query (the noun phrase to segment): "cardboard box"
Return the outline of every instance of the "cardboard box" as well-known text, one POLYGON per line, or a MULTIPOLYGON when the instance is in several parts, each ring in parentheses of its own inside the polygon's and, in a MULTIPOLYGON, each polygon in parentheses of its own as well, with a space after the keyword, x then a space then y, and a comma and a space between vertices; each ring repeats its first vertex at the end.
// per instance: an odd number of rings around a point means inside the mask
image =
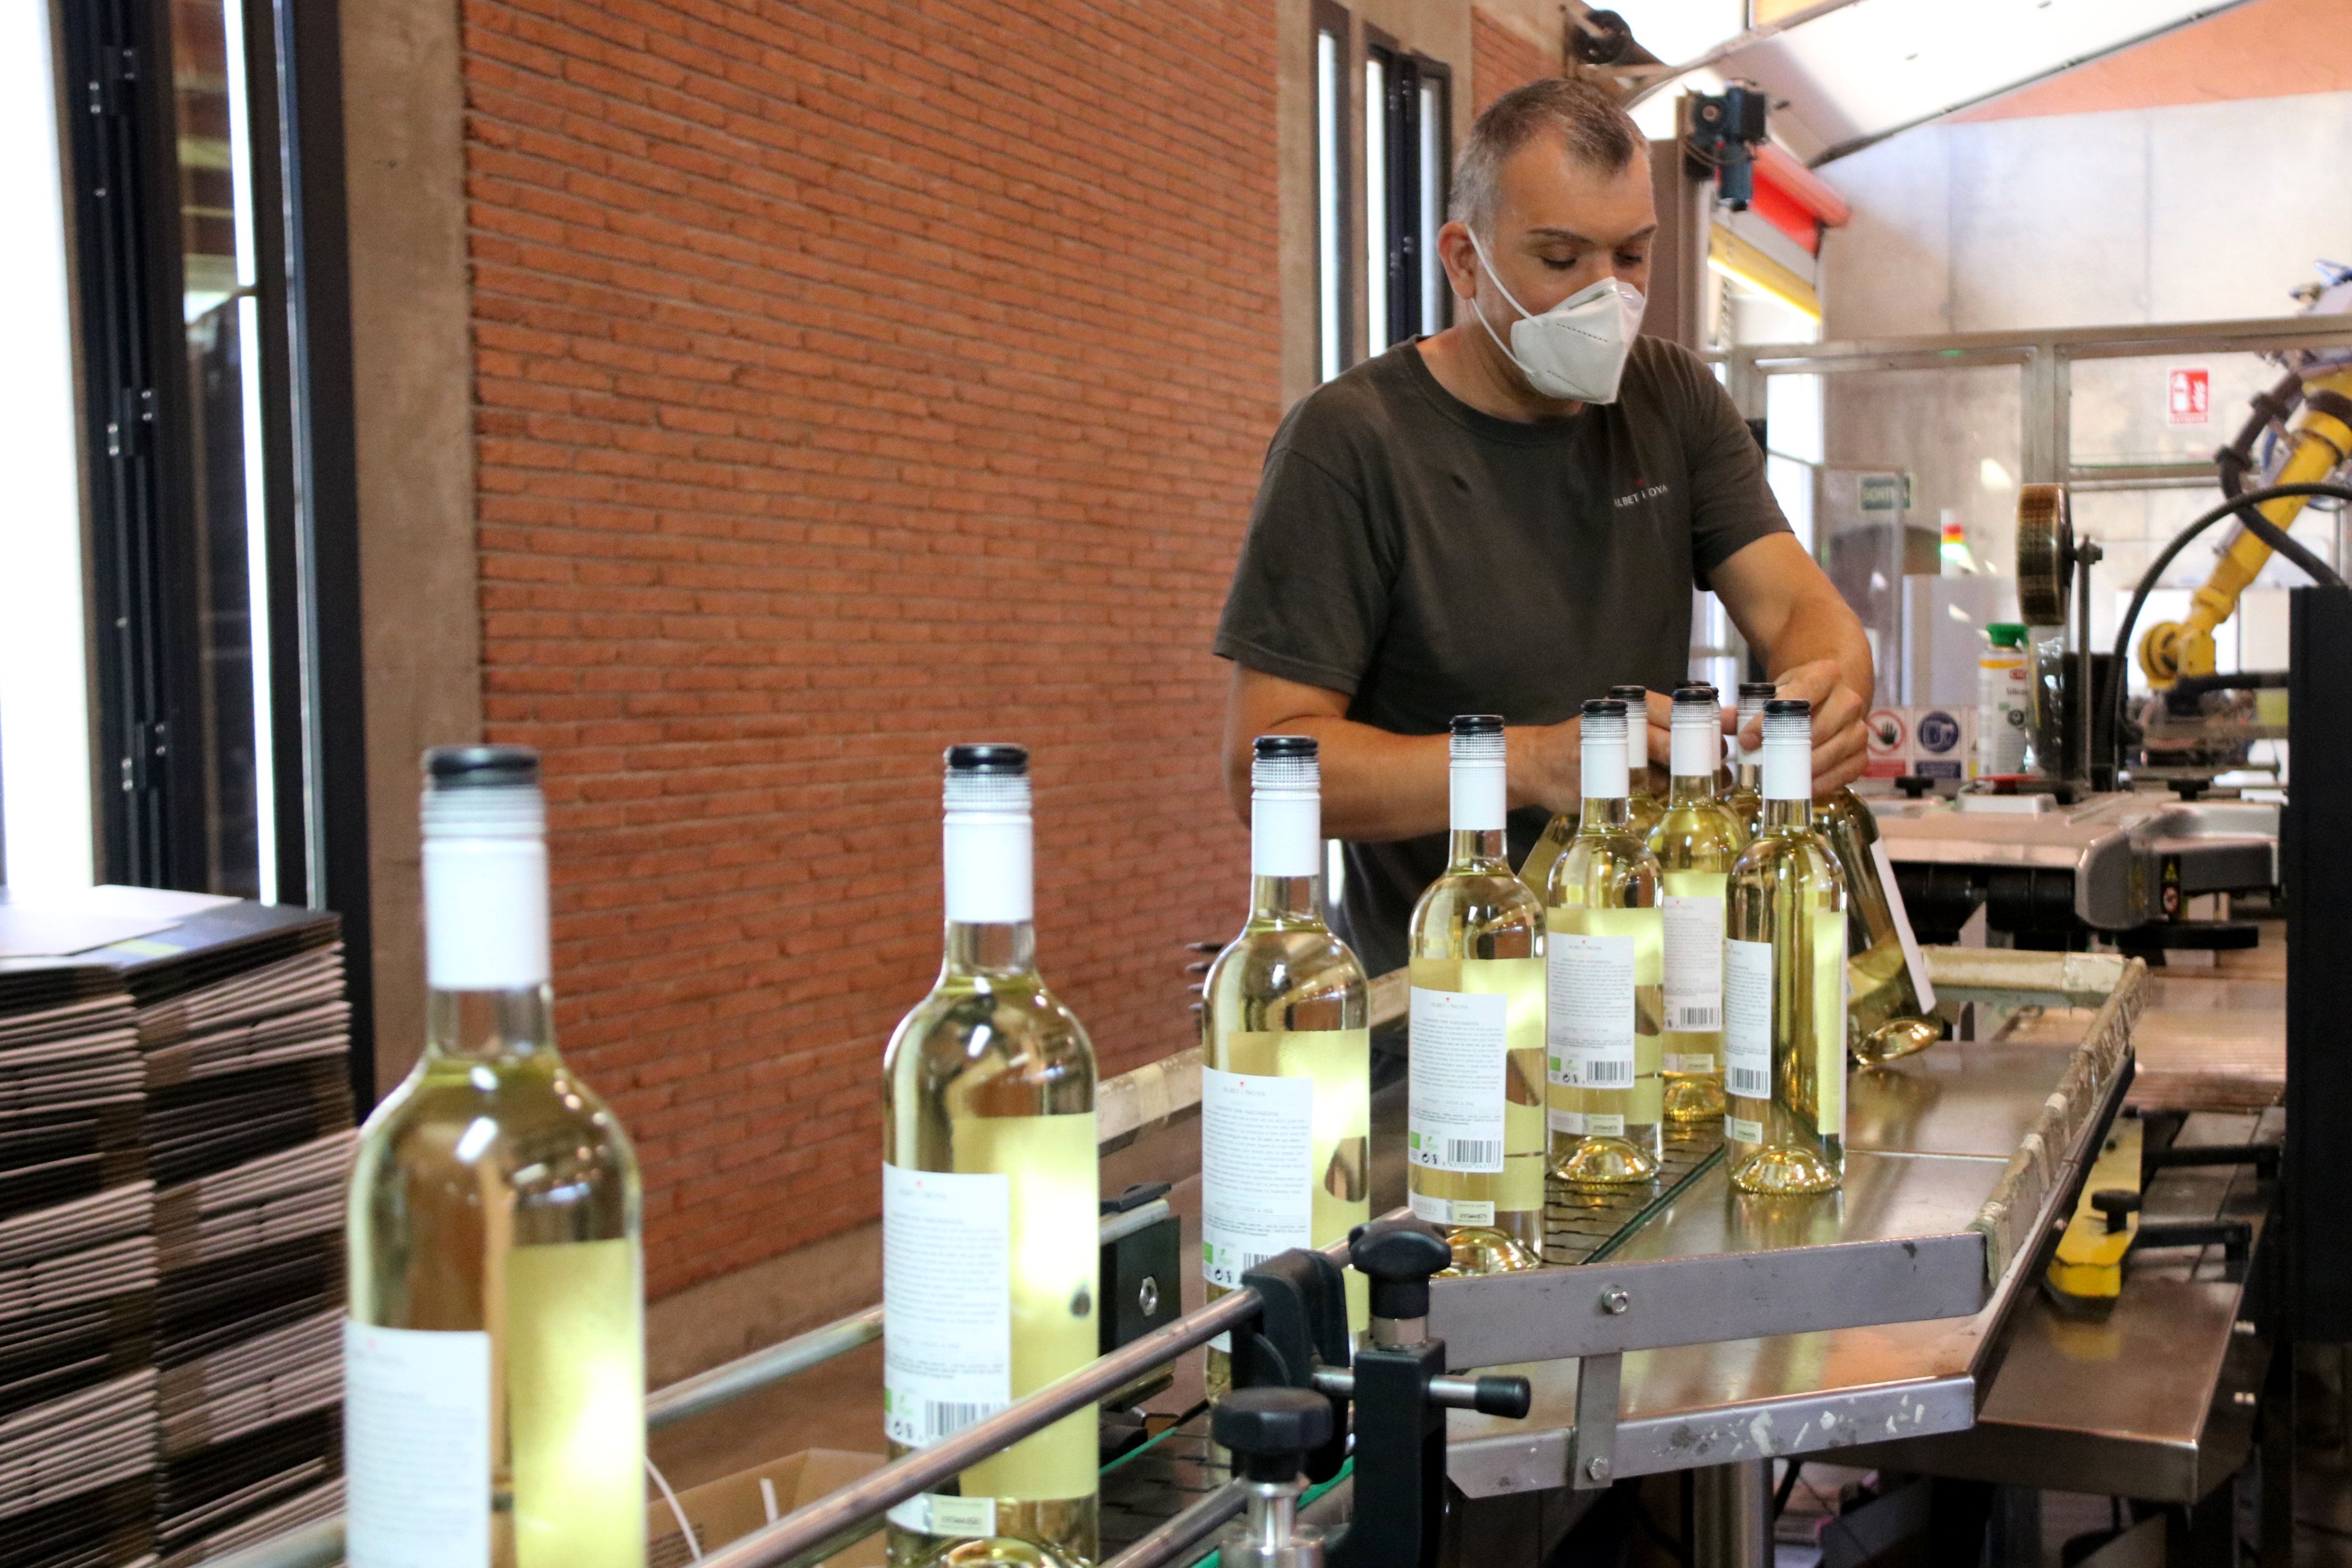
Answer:
MULTIPOLYGON (((705 1555, 879 1468, 885 1461, 880 1455, 812 1448, 677 1494, 678 1506, 693 1527, 698 1545, 705 1555)), ((688 1568, 695 1559, 667 1500, 656 1491, 648 1504, 648 1568, 688 1568)), ((885 1559, 883 1535, 879 1531, 824 1560, 824 1568, 882 1568, 885 1559)))

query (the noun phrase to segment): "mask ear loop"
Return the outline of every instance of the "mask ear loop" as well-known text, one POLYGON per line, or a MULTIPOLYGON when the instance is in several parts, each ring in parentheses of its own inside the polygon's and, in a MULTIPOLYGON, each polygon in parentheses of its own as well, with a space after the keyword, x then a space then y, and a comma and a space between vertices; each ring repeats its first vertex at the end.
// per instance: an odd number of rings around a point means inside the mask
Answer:
MULTIPOLYGON (((1474 250, 1486 273, 1494 278, 1498 290, 1523 319, 1534 319, 1510 293, 1485 251, 1473 225, 1465 223, 1464 226, 1473 243, 1474 250)), ((1532 377, 1526 365, 1504 341, 1486 316, 1475 289, 1471 298, 1474 311, 1485 330, 1498 350, 1525 375, 1532 377)))

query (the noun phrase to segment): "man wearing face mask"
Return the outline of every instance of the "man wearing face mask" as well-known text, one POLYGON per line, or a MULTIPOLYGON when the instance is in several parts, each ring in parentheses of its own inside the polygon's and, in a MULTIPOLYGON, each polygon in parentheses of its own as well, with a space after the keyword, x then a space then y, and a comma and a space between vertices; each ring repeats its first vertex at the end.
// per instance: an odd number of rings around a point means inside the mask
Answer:
POLYGON ((1620 683, 1649 688, 1651 755, 1666 757, 1671 689, 1687 677, 1692 587, 1714 590, 1785 694, 1814 702, 1816 787, 1824 793, 1861 773, 1872 659, 1859 622, 1791 532, 1765 485, 1761 452, 1706 366, 1678 346, 1637 335, 1655 221, 1646 144, 1622 110, 1596 86, 1560 78, 1508 93, 1481 115, 1461 158, 1440 249, 1457 302, 1457 324, 1361 363, 1300 401, 1275 437, 1214 649, 1234 663, 1223 748, 1230 792, 1246 818, 1251 740, 1266 732, 1312 733, 1320 740, 1325 831, 1349 842, 1342 926, 1373 973, 1402 966, 1411 909, 1446 862, 1448 723, 1455 713, 1501 712, 1508 738, 1509 852, 1516 866, 1553 814, 1579 805, 1577 707, 1620 683))

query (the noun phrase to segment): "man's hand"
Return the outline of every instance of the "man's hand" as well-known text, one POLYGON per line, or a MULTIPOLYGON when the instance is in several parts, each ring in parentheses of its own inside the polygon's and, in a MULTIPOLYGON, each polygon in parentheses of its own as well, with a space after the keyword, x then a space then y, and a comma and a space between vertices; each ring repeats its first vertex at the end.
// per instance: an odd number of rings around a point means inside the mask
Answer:
MULTIPOLYGON (((1874 679, 1868 641, 1854 614, 1818 566, 1790 534, 1776 533, 1756 541, 1735 553, 1711 574, 1712 585, 1749 646, 1761 653, 1783 698, 1803 698, 1812 702, 1814 795, 1824 795, 1862 775, 1867 758, 1864 721, 1874 679)), ((1742 735, 1743 748, 1756 742, 1742 735)))
POLYGON ((1547 726, 1510 726, 1507 731, 1507 797, 1512 805, 1537 805, 1555 816, 1580 809, 1580 719, 1547 726))
MULTIPOLYGON (((1844 682, 1836 661, 1820 658, 1784 672, 1776 681, 1779 698, 1804 700, 1811 703, 1812 765, 1815 798, 1824 797, 1863 775, 1866 762, 1865 704, 1844 682)), ((1751 752, 1760 744, 1760 721, 1738 734, 1743 752, 1751 752)), ((1736 718, 1727 722, 1727 730, 1737 730, 1736 718)))

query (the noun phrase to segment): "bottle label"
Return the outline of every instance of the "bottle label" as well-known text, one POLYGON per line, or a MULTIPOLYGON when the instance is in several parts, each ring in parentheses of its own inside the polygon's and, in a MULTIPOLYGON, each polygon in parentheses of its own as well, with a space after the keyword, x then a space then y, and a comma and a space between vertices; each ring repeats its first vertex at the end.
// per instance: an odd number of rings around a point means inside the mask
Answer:
POLYGON ((1844 1129, 1845 1079, 1851 977, 1847 963, 1848 923, 1844 911, 1819 910, 1813 916, 1814 1001, 1815 1129, 1820 1136, 1843 1138, 1844 1129))
POLYGON ((989 1496, 967 1497, 919 1493, 887 1510, 887 1519, 897 1527, 921 1534, 961 1538, 988 1538, 997 1534, 996 1499, 989 1496))
POLYGON ((1452 1200, 1409 1192, 1409 1207, 1416 1217, 1439 1225, 1492 1226, 1496 1218, 1496 1205, 1492 1200, 1452 1200))
POLYGON ((504 1343, 517 1568, 608 1568, 624 1561, 614 1543, 645 1541, 644 1384, 641 1261, 635 1239, 610 1239, 519 1247, 507 1256, 508 1327, 504 1343), (582 1443, 583 1433, 599 1434, 593 1443, 582 1443))
POLYGON ((1243 1272, 1284 1250, 1312 1246, 1315 1084, 1307 1079, 1256 1076, 1203 1068, 1202 1095, 1202 1202, 1204 1278, 1212 1286, 1239 1287, 1243 1272))
POLYGON ((1720 896, 1666 895, 1662 900, 1664 938, 1665 1028, 1675 1033, 1710 1033, 1723 1028, 1724 899, 1720 896))
POLYGON ((1626 1119, 1622 1114, 1590 1112, 1585 1117, 1584 1135, 1599 1138, 1622 1138, 1625 1135, 1626 1119))
POLYGON ((1548 947, 1548 1043, 1551 1081, 1571 1088, 1625 1089, 1633 1087, 1636 1072, 1634 1040, 1636 945, 1633 937, 1553 933, 1548 947))
POLYGON ((418 1331, 365 1325, 346 1318, 343 1328, 347 1558, 352 1568, 490 1568, 490 1334, 483 1331, 418 1331))
POLYGON ((1727 1116, 1725 1122, 1725 1136, 1729 1142, 1753 1144, 1763 1142, 1763 1128, 1760 1121, 1727 1116))
POLYGON ((1712 1052, 1693 1053, 1689 1052, 1675 1053, 1665 1053, 1664 1059, 1665 1072, 1678 1076, 1696 1076, 1710 1075, 1717 1070, 1717 1057, 1712 1052))
POLYGON ((1724 944, 1723 984, 1725 1009, 1724 1035, 1727 1093, 1748 1099, 1770 1100, 1772 1093, 1772 950, 1770 942, 1726 938, 1724 944))
POLYGON ((1549 1132, 1582 1136, 1587 1131, 1587 1113, 1580 1110, 1548 1109, 1546 1115, 1547 1129, 1549 1132))
POLYGON ((885 1339, 884 1400, 886 1434, 892 1441, 918 1447, 937 1442, 1007 1405, 1012 1398, 1011 1291, 1011 1178, 1005 1174, 914 1171, 886 1163, 883 1171, 885 1339))
POLYGON ((1498 1173, 1504 1170, 1508 997, 1502 994, 1436 990, 1415 986, 1411 990, 1410 1020, 1408 1160, 1412 1165, 1440 1171, 1498 1173))
POLYGON ((1895 930, 1906 970, 1923 1012, 1934 1009, 1936 997, 1926 962, 1908 916, 1886 844, 1882 838, 1871 842, 1871 854, 1895 930))
MULTIPOLYGON (((940 1220, 954 1216, 960 1200, 953 1198, 899 1246, 895 1274, 886 1184, 885 1268, 885 1415, 947 1435, 975 1405, 982 1415, 1084 1366, 1098 1354, 1098 1153, 1095 1114, 1087 1112, 962 1119, 952 1123, 954 1178, 1006 1183, 1003 1199, 972 1204, 983 1225, 1002 1211, 987 1249, 961 1237, 945 1249, 935 1234, 940 1220), (899 1299, 911 1297, 916 1321, 939 1325, 918 1341, 894 1377, 899 1299), (988 1304, 940 1302, 938 1297, 974 1297, 974 1280, 983 1277, 998 1282, 988 1304), (914 1364, 928 1344, 931 1365, 914 1364), (1010 1375, 994 1373, 999 1357, 1010 1375), (934 1383, 935 1370, 953 1374, 934 1383)), ((1097 1416, 1085 1409, 964 1469, 958 1486, 964 1500, 1026 1501, 1076 1499, 1094 1495, 1098 1469, 1097 1416)), ((941 1173, 900 1172, 901 1184, 936 1182, 941 1173)))

